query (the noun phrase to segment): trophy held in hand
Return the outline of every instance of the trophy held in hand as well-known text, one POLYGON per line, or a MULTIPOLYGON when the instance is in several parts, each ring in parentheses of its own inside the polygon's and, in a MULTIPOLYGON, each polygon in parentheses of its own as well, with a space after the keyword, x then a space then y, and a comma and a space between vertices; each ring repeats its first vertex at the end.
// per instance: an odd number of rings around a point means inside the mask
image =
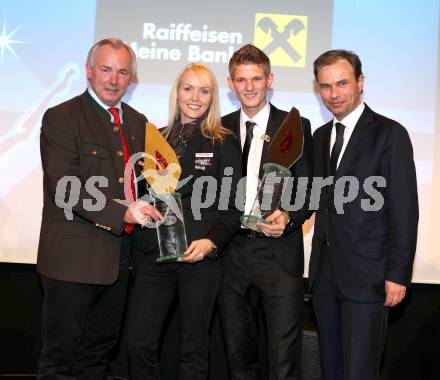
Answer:
POLYGON ((186 256, 187 242, 181 200, 181 195, 175 191, 181 174, 181 168, 175 152, 162 135, 153 124, 147 122, 146 129, 146 133, 144 165, 143 175, 150 186, 150 190, 154 199, 154 205, 163 216, 156 224, 160 255, 156 261, 161 263, 177 261, 179 257, 186 256))
POLYGON ((269 162, 263 165, 264 174, 255 199, 252 206, 250 214, 241 216, 240 220, 245 227, 255 231, 259 231, 256 223, 270 223, 265 219, 276 210, 279 209, 284 189, 288 179, 291 175, 289 168, 294 165, 303 154, 304 137, 300 115, 297 109, 293 107, 286 117, 276 134, 268 146, 269 162))

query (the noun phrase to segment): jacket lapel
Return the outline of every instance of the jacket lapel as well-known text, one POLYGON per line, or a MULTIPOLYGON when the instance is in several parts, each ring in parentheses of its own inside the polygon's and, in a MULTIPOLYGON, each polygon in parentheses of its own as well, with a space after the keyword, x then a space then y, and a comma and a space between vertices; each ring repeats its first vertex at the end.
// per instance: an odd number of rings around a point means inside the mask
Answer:
POLYGON ((231 114, 230 125, 225 125, 225 127, 230 129, 235 135, 240 144, 240 148, 241 146, 241 140, 240 121, 240 110, 239 110, 231 114))
POLYGON ((355 126, 352 134, 342 157, 337 170, 335 178, 338 178, 344 175, 347 171, 352 163, 355 162, 357 154, 368 131, 369 126, 372 120, 371 116, 373 112, 365 104, 365 108, 355 126))
POLYGON ((133 113, 129 111, 124 103, 121 104, 123 111, 123 127, 125 138, 131 154, 136 153, 140 151, 144 151, 143 147, 145 142, 144 139, 145 133, 145 129, 137 128, 137 124, 133 117, 133 113))
POLYGON ((333 125, 332 121, 326 124, 322 133, 321 156, 321 160, 320 162, 324 164, 321 168, 323 177, 326 177, 330 176, 330 147, 331 133, 333 125))
POLYGON ((85 115, 88 121, 87 125, 93 126, 89 132, 100 137, 96 137, 97 141, 101 141, 104 143, 103 139, 107 140, 107 145, 114 149, 114 143, 110 137, 112 136, 109 132, 111 118, 109 113, 98 104, 92 97, 87 90, 82 94, 82 102, 85 115))
POLYGON ((192 174, 195 166, 195 156, 197 153, 206 152, 204 146, 204 145, 208 140, 203 136, 201 131, 200 126, 197 126, 192 133, 192 134, 187 143, 186 149, 183 155, 179 158, 182 169, 189 168, 188 173, 182 173, 182 179, 188 175, 192 174))
POLYGON ((119 134, 114 132, 113 133, 110 114, 98 104, 86 90, 82 97, 84 113, 86 120, 84 124, 84 128, 89 128, 90 136, 93 136, 94 142, 106 146, 109 152, 114 169, 115 178, 122 176, 124 170, 123 161, 114 153, 121 149, 119 134))
MULTIPOLYGON (((123 110, 123 130, 130 153, 131 154, 136 153, 139 151, 143 151, 144 137, 144 131, 139 128, 136 128, 136 121, 133 117, 133 113, 129 111, 123 102, 121 105, 123 110)), ((93 119, 90 123, 90 125, 95 125, 100 124, 105 133, 106 136, 114 136, 113 132, 110 133, 111 129, 111 119, 110 114, 97 103, 92 97, 87 90, 83 94, 84 101, 87 106, 84 108, 91 111, 90 107, 97 112, 87 112, 88 117, 93 119)), ((120 149, 120 139, 117 133, 118 139, 110 139, 112 149, 120 149), (117 141, 117 145, 113 144, 117 141)))

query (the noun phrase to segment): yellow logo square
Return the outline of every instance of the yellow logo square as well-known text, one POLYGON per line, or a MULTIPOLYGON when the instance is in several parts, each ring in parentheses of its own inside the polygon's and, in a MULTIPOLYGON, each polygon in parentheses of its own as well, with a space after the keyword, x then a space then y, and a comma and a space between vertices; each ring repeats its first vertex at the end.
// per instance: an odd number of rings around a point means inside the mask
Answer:
POLYGON ((308 16, 273 14, 256 13, 255 19, 254 44, 265 52, 269 57, 273 66, 296 67, 305 67, 306 61, 307 35, 307 28, 308 16))

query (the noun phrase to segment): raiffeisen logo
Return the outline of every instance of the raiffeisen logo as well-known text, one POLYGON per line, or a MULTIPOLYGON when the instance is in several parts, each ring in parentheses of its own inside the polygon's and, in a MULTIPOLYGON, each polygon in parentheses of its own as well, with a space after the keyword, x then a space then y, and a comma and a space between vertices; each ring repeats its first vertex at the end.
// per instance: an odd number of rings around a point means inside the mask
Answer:
POLYGON ((256 13, 255 18, 254 44, 264 51, 270 58, 272 66, 297 67, 305 67, 306 63, 307 43, 307 26, 308 16, 292 15, 272 14, 256 13))

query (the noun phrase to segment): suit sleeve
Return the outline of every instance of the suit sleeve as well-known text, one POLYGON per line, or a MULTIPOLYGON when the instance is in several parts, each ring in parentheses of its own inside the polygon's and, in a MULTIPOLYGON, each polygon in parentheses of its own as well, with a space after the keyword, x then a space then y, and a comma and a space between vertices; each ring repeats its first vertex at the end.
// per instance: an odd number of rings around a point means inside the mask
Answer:
POLYGON ((44 176, 45 191, 49 200, 65 210, 71 210, 73 214, 87 220, 92 223, 99 225, 107 226, 113 234, 120 235, 125 224, 123 220, 126 210, 125 206, 113 200, 108 191, 108 186, 99 186, 99 190, 105 198, 100 197, 100 204, 96 207, 85 209, 83 204, 93 201, 93 196, 86 191, 85 186, 87 180, 86 175, 94 175, 87 173, 82 173, 81 166, 81 144, 80 133, 77 127, 77 119, 64 110, 49 109, 43 117, 40 139, 40 146, 44 176), (71 178, 72 188, 67 187, 65 191, 60 191, 61 185, 57 192, 57 188, 63 179, 71 178))
POLYGON ((295 182, 292 191, 290 202, 291 207, 295 206, 295 211, 289 211, 291 223, 288 228, 288 232, 300 228, 305 221, 313 214, 309 209, 310 195, 313 176, 313 142, 311 132, 311 126, 308 119, 302 118, 302 124, 304 135, 304 139, 303 156, 291 167, 292 176, 295 182), (299 202, 300 207, 296 210, 296 202, 299 202), (298 194, 299 199, 296 198, 298 194), (297 188, 300 190, 297 192, 297 188))
POLYGON ((220 254, 233 237, 240 227, 240 217, 241 213, 236 207, 235 199, 237 194, 238 183, 242 175, 241 160, 241 152, 239 144, 233 135, 228 135, 223 144, 218 147, 220 158, 217 178, 218 182, 217 191, 217 196, 220 196, 222 180, 226 168, 233 168, 230 195, 228 199, 228 205, 227 210, 217 210, 218 217, 208 232, 207 237, 218 247, 220 254))
POLYGON ((387 200, 389 212, 390 240, 388 258, 386 279, 390 281, 405 285, 410 284, 417 239, 418 213, 418 199, 416 174, 412 146, 407 130, 398 124, 392 129, 386 153, 386 158, 383 162, 384 170, 386 174, 388 191, 387 200))

